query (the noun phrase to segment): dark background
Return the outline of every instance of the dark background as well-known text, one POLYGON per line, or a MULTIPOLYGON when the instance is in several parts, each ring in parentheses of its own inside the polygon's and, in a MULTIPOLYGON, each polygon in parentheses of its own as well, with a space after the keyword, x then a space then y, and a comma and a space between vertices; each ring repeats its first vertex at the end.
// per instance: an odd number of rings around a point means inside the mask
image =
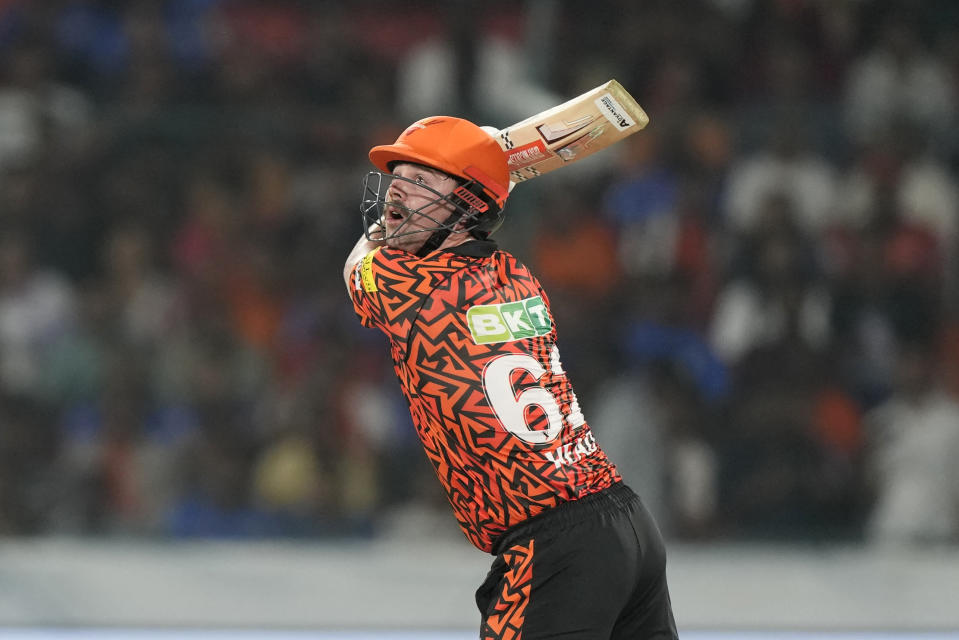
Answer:
POLYGON ((411 518, 453 520, 415 438, 380 335, 358 326, 343 287, 341 265, 361 230, 359 205, 369 146, 390 141, 415 118, 445 113, 503 127, 615 77, 650 113, 650 127, 590 162, 516 187, 499 242, 536 269, 551 296, 565 365, 596 435, 674 539, 949 544, 959 538, 959 317, 957 307, 959 4, 946 0, 703 0, 467 2, 26 1, 0 1, 0 534, 148 537, 319 538, 385 535, 411 518))

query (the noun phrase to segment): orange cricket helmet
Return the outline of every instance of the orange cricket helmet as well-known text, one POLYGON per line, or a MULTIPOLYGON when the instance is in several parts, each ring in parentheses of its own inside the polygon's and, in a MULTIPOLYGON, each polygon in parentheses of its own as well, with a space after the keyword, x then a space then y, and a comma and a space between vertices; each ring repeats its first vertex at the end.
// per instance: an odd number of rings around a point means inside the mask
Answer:
POLYGON ((372 163, 383 172, 389 173, 396 162, 411 162, 431 167, 460 178, 465 182, 472 182, 481 187, 476 194, 496 209, 496 216, 503 208, 509 193, 509 171, 506 155, 491 135, 470 121, 452 116, 432 116, 420 120, 410 125, 393 144, 376 146, 370 150, 369 157, 372 163))

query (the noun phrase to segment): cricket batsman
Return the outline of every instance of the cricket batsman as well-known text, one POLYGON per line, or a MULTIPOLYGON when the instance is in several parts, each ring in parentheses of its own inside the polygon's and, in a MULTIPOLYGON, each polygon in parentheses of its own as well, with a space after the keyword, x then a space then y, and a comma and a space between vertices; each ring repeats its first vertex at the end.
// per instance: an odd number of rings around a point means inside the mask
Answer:
POLYGON ((426 454, 444 488, 458 523, 472 544, 496 557, 475 598, 481 615, 481 639, 534 640, 553 638, 585 640, 678 638, 668 591, 664 540, 649 513, 595 440, 561 362, 556 329, 546 292, 527 267, 489 238, 502 224, 510 183, 506 157, 493 137, 470 121, 438 115, 414 122, 391 144, 372 147, 368 156, 377 170, 366 174, 361 207, 365 230, 345 263, 344 279, 361 324, 386 333, 395 370, 426 454))

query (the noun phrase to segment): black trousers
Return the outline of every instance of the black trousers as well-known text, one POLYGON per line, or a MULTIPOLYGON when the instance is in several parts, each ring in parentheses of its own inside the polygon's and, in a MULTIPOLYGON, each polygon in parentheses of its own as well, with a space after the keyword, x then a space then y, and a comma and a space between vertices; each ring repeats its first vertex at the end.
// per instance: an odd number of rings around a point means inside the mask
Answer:
POLYGON ((493 550, 496 557, 486 579, 476 592, 476 602, 482 616, 481 639, 486 640, 538 640, 550 638, 569 640, 669 640, 678 638, 667 585, 665 548, 659 529, 637 495, 627 486, 620 483, 598 493, 555 507, 507 531, 493 550))

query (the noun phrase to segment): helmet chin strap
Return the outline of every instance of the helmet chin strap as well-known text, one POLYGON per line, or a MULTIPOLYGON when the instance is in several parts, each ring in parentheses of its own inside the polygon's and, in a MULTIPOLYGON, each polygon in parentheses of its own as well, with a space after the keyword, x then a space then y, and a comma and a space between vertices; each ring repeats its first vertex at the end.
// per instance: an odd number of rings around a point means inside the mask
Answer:
POLYGON ((457 207, 451 211, 449 216, 443 224, 443 227, 437 230, 429 236, 420 248, 415 255, 422 258, 438 248, 451 234, 456 223, 463 216, 463 211, 457 207))

